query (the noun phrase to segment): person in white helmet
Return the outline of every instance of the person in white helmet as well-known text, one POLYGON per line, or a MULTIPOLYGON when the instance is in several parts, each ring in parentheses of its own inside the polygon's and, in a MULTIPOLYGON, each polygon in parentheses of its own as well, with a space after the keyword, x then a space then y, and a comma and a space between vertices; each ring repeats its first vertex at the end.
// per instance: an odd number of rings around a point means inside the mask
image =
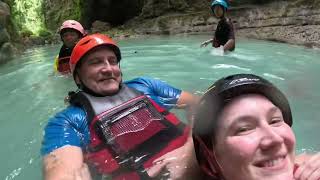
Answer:
POLYGON ((86 36, 86 33, 82 25, 78 22, 74 20, 67 20, 65 21, 64 21, 59 30, 61 39, 63 43, 58 56, 56 59, 55 66, 56 71, 62 74, 66 74, 70 73, 69 61, 73 48, 76 44, 82 37, 86 36))

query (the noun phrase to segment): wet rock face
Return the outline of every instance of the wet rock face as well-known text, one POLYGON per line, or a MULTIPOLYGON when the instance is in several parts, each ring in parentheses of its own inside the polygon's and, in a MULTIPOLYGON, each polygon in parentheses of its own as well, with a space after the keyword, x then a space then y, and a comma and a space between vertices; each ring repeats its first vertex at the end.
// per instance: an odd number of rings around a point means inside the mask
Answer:
POLYGON ((121 25, 123 24, 130 19, 140 14, 143 6, 144 0, 91 0, 89 1, 88 2, 88 6, 86 7, 86 11, 87 17, 91 18, 87 20, 90 24, 96 20, 107 22, 114 26, 121 25))
POLYGON ((97 20, 110 23, 112 27, 124 24, 131 19, 138 16, 145 18, 152 18, 167 14, 174 13, 182 13, 190 11, 202 10, 204 7, 205 9, 209 6, 208 0, 89 0, 85 12, 87 19, 85 23, 90 25, 97 20))
POLYGON ((283 1, 281 2, 275 2, 262 7, 255 7, 244 10, 235 11, 230 15, 236 23, 236 26, 239 34, 251 38, 264 39, 303 45, 311 47, 315 46, 320 47, 320 7, 320 3, 314 3, 311 1, 308 3, 301 1, 293 2, 283 1))
POLYGON ((73 19, 79 21, 87 28, 91 28, 92 23, 97 20, 109 23, 113 26, 121 25, 130 19, 140 14, 143 6, 144 0, 62 0, 44 0, 44 11, 45 21, 48 28, 52 30, 56 30, 63 21, 69 19, 73 19))
POLYGON ((11 59, 13 55, 15 47, 14 49, 14 46, 9 42, 7 42, 3 44, 2 45, 0 48, 0 64, 4 63, 11 59))
MULTIPOLYGON (((320 47, 320 0, 299 0, 277 1, 272 0, 268 1, 263 1, 262 5, 260 1, 249 0, 245 1, 237 1, 233 0, 231 5, 232 8, 228 11, 228 15, 233 21, 237 36, 244 36, 250 38, 279 41, 295 44, 304 45, 311 47, 320 47)), ((202 11, 194 11, 184 10, 184 12, 179 14, 166 14, 159 16, 161 14, 160 10, 150 11, 152 6, 147 4, 144 8, 148 7, 148 11, 143 10, 142 20, 132 24, 131 26, 134 27, 134 31, 140 34, 171 34, 197 32, 214 32, 218 21, 213 15, 208 8, 203 8, 202 11)))
POLYGON ((189 6, 187 2, 184 0, 147 0, 144 5, 142 12, 142 16, 146 18, 151 18, 160 16, 165 14, 169 12, 182 12, 186 10, 189 6))
POLYGON ((6 29, 7 28, 4 28, 0 29, 0 46, 5 43, 10 41, 10 36, 6 29))
POLYGON ((279 1, 280 0, 242 0, 240 1, 236 0, 232 0, 232 2, 231 2, 233 6, 237 6, 250 4, 259 5, 267 4, 267 3, 279 1))
POLYGON ((10 16, 10 10, 9 6, 5 3, 1 1, 0 2, 0 27, 5 27, 7 25, 8 19, 10 16))
POLYGON ((7 61, 13 54, 13 50, 14 48, 10 42, 11 38, 10 39, 10 35, 8 32, 8 28, 10 24, 10 10, 9 6, 5 3, 1 1, 0 2, 0 63, 3 63, 7 61))
POLYGON ((208 9, 209 4, 208 0, 146 0, 143 7, 141 16, 145 18, 152 18, 167 14, 174 13, 183 13, 187 12, 208 9))
POLYGON ((110 30, 111 28, 111 27, 110 23, 105 22, 97 20, 96 22, 95 20, 92 24, 91 31, 91 33, 96 33, 110 30))

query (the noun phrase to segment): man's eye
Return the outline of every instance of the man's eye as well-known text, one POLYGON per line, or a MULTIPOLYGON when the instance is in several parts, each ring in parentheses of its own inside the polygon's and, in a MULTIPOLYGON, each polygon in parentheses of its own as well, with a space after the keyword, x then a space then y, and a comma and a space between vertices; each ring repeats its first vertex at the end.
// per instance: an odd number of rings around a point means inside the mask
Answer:
POLYGON ((96 58, 95 59, 91 59, 89 62, 88 60, 89 64, 98 64, 102 61, 101 60, 96 58))
POLYGON ((110 57, 109 62, 111 65, 115 65, 119 63, 118 62, 116 58, 111 58, 110 57))

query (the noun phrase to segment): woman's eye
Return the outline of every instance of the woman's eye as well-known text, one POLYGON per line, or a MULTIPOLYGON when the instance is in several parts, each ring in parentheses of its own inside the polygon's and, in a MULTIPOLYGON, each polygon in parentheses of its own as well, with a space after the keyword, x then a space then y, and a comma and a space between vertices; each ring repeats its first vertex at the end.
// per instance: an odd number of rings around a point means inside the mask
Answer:
POLYGON ((239 135, 244 135, 250 133, 254 128, 250 126, 242 126, 244 127, 240 127, 236 129, 236 133, 234 134, 239 135))
POLYGON ((281 118, 275 117, 277 118, 272 118, 269 124, 272 125, 280 125, 285 121, 281 118))

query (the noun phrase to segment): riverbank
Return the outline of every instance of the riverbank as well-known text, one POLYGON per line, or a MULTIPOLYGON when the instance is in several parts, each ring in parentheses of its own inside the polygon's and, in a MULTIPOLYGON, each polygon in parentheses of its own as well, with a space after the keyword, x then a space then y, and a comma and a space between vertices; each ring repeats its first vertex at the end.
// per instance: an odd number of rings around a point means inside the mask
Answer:
MULTIPOLYGON (((63 6, 52 1, 50 8, 43 12, 45 20, 49 29, 45 29, 37 35, 33 35, 31 31, 24 31, 17 33, 13 27, 12 19, 7 5, 3 2, 0 11, 0 17, 5 20, 1 21, 4 27, 1 34, 3 41, 0 42, 4 47, 0 54, 10 55, 15 54, 19 51, 13 52, 12 44, 15 43, 16 49, 23 50, 34 46, 38 46, 61 43, 57 30, 62 21, 69 18, 64 15, 70 7, 77 7, 78 14, 86 17, 79 20, 87 27, 89 33, 101 32, 110 36, 116 39, 137 38, 152 35, 166 35, 185 34, 202 33, 213 34, 218 21, 212 14, 209 7, 209 2, 202 0, 190 0, 168 1, 168 3, 152 1, 147 1, 143 3, 138 0, 140 7, 135 7, 137 15, 132 17, 121 24, 115 24, 107 20, 114 19, 120 15, 114 11, 107 17, 93 21, 88 21, 94 17, 103 13, 98 10, 93 12, 87 8, 99 6, 90 1, 86 9, 78 4, 73 3, 69 0, 65 0, 68 2, 63 6), (60 18, 49 18, 54 15, 60 18)), ((271 0, 261 3, 256 3, 250 0, 232 3, 232 7, 228 12, 228 17, 232 19, 236 32, 236 38, 242 37, 256 39, 274 41, 305 46, 311 48, 320 48, 320 0, 298 0, 276 1, 271 0)), ((112 3, 109 5, 105 5, 107 9, 112 9, 112 3)), ((132 3, 127 6, 137 5, 137 3, 132 3)))
MULTIPOLYGON (((262 5, 245 5, 231 8, 227 15, 231 18, 235 27, 237 37, 243 37, 264 40, 268 40, 293 44, 302 45, 309 47, 320 47, 320 5, 316 3, 307 4, 303 3, 283 1, 279 1, 262 5)), ((139 17, 125 24, 123 28, 140 35, 147 34, 172 34, 189 33, 202 32, 213 33, 218 21, 210 12, 206 11, 201 11, 203 12, 180 14, 174 14, 166 15, 151 19, 146 19, 139 17)))

